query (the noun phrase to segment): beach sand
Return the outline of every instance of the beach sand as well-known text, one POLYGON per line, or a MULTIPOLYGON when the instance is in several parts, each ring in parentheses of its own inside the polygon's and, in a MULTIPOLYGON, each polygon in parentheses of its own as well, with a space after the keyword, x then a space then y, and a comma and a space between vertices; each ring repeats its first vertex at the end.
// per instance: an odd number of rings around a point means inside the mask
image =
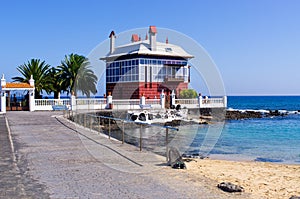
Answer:
POLYGON ((287 199, 294 195, 300 196, 300 165, 288 165, 271 163, 248 161, 229 161, 225 160, 201 159, 191 159, 191 162, 186 162, 187 168, 187 172, 195 176, 200 175, 204 176, 216 182, 216 184, 223 182, 230 182, 243 187, 246 193, 247 193, 253 198, 287 198, 287 199))

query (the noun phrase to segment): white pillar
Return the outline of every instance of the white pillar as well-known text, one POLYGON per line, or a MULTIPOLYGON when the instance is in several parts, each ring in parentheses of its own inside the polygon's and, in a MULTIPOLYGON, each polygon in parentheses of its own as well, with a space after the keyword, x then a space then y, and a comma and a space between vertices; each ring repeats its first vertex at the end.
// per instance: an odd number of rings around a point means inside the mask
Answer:
POLYGON ((0 95, 1 93, 1 97, 0 104, 1 102, 0 106, 1 110, 2 113, 6 113, 6 93, 3 89, 2 91, 2 88, 6 86, 6 81, 3 73, 1 80, 1 86, 0 90, 1 90, 0 95))
POLYGON ((199 108, 202 108, 203 106, 203 99, 201 94, 199 94, 198 98, 199 108))
POLYGON ((164 91, 163 89, 160 95, 160 100, 161 108, 164 109, 165 109, 165 96, 164 91))
POLYGON ((223 99, 223 104, 226 109, 227 106, 227 96, 224 96, 223 99))
POLYGON ((5 91, 1 91, 1 111, 2 113, 6 113, 6 92, 5 91))
POLYGON ((74 94, 72 94, 70 99, 70 103, 71 109, 72 111, 76 111, 76 98, 74 94))
POLYGON ((108 93, 107 99, 107 103, 106 108, 112 108, 113 98, 111 95, 111 93, 108 93))
POLYGON ((146 103, 146 99, 144 95, 142 95, 140 99, 140 105, 145 105, 146 103))
POLYGON ((175 107, 175 94, 174 90, 172 90, 171 97, 171 106, 173 106, 174 105, 175 107))
POLYGON ((30 90, 29 91, 29 111, 35 111, 35 93, 34 89, 30 90))
POLYGON ((29 82, 30 86, 34 89, 30 90, 29 91, 29 110, 32 111, 30 112, 35 111, 35 96, 34 85, 35 87, 34 82, 33 75, 31 75, 30 78, 29 82))

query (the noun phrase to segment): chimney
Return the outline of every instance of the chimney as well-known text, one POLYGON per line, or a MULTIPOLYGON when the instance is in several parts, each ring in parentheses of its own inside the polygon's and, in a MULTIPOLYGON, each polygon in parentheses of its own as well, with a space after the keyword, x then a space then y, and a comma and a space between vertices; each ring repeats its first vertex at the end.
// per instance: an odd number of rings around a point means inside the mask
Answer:
POLYGON ((169 43, 168 38, 167 36, 166 40, 166 44, 168 44, 169 43))
POLYGON ((148 34, 146 32, 145 40, 148 40, 148 34))
POLYGON ((132 34, 131 42, 133 42, 131 43, 139 41, 139 36, 136 34, 132 34))
POLYGON ((110 36, 109 34, 110 42, 110 54, 112 54, 114 52, 115 48, 115 39, 116 37, 114 31, 111 31, 110 36))
POLYGON ((151 51, 156 51, 156 32, 157 34, 156 26, 150 26, 149 28, 150 44, 151 51))
POLYGON ((2 74, 1 83, 1 87, 5 87, 6 85, 6 81, 4 75, 5 74, 2 74))

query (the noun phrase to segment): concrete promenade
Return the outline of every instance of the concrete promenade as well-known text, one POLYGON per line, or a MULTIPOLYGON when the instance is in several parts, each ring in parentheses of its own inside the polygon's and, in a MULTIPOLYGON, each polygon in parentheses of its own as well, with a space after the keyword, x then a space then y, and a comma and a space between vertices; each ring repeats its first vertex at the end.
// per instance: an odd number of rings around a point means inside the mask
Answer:
POLYGON ((77 127, 62 117, 60 112, 8 112, 6 116, 8 120, 10 132, 6 129, 4 116, 0 115, 1 132, 0 136, 1 146, 0 175, 0 198, 246 198, 245 195, 231 195, 218 190, 215 186, 215 182, 201 176, 193 176, 186 170, 174 170, 169 167, 165 166, 165 158, 145 151, 140 152, 137 148, 126 144, 122 145, 119 141, 112 140, 85 129, 77 127))

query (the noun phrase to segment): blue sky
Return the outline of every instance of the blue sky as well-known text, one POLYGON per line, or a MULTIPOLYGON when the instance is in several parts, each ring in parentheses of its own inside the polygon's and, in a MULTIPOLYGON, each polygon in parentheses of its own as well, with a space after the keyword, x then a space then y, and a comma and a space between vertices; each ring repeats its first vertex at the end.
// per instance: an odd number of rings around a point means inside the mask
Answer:
POLYGON ((38 58, 44 60, 52 66, 59 65, 64 56, 71 53, 86 55, 101 42, 107 39, 111 29, 118 33, 135 28, 148 27, 149 25, 176 30, 191 37, 206 49, 218 67, 223 78, 226 90, 228 95, 300 95, 300 1, 294 0, 281 1, 275 0, 228 0, 224 1, 218 0, 196 1, 161 1, 157 0, 147 1, 89 1, 67 0, 35 1, 31 0, 23 1, 0 1, 0 73, 4 73, 7 79, 19 75, 16 67, 33 58, 38 58))

